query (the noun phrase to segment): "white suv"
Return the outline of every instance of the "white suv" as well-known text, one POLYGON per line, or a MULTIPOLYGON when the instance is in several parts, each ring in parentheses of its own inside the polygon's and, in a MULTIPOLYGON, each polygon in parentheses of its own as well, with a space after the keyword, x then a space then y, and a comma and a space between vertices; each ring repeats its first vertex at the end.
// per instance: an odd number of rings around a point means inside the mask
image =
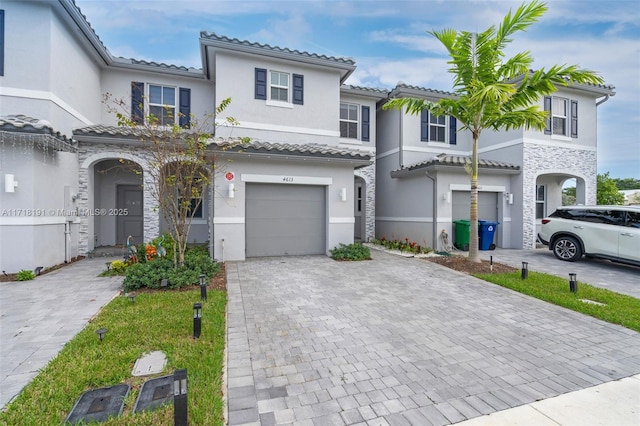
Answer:
POLYGON ((627 263, 640 266, 640 207, 632 206, 565 206, 559 208, 548 217, 543 219, 541 229, 538 238, 543 244, 548 245, 558 259, 572 262, 581 258, 583 254, 587 256, 605 258, 616 262, 627 263))

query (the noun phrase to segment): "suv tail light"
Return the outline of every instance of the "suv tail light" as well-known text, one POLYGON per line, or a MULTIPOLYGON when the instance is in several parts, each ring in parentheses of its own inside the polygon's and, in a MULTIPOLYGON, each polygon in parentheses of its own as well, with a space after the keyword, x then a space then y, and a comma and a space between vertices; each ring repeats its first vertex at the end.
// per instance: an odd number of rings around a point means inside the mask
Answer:
POLYGON ((541 223, 544 224, 546 224, 550 222, 552 220, 548 219, 542 219, 541 223))

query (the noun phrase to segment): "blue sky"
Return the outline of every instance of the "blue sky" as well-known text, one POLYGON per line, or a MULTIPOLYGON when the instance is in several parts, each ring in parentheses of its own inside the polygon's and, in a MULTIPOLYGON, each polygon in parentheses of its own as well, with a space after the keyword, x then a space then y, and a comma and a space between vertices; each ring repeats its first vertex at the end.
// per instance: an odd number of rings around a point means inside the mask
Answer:
MULTIPOLYGON (((322 54, 351 57, 356 61, 357 70, 346 83, 390 89, 400 82, 440 90, 451 90, 451 75, 447 73, 446 52, 426 30, 453 28, 458 30, 481 31, 494 24, 498 24, 510 8, 516 9, 521 1, 452 0, 445 1, 423 0, 404 1, 376 0, 219 1, 214 0, 75 0, 112 55, 201 68, 198 40, 200 31, 205 30, 230 37, 322 54)), ((534 67, 547 67, 554 64, 575 64, 598 72, 614 87, 617 94, 598 108, 598 173, 609 172, 612 177, 640 177, 640 0, 549 0, 547 13, 526 32, 517 34, 506 54, 530 50, 535 60, 534 67)))

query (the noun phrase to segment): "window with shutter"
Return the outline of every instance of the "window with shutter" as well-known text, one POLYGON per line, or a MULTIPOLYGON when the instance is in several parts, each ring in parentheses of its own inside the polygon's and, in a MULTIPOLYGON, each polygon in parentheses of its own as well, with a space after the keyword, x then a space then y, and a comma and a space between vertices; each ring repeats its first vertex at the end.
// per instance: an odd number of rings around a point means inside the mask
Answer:
POLYGON ((304 76, 297 74, 293 74, 292 78, 293 82, 293 98, 292 100, 293 104, 303 105, 304 101, 304 76))
POLYGON ((457 142, 456 134, 457 122, 454 117, 444 116, 435 116, 426 110, 422 110, 420 117, 420 140, 423 142, 434 142, 447 143, 455 145, 457 142))
POLYGON ((361 140, 366 142, 370 141, 370 107, 366 106, 361 106, 361 140))
POLYGON ((340 137, 345 138, 354 139, 358 139, 358 105, 346 103, 340 103, 340 137))
POLYGON ((131 119, 134 123, 139 124, 143 124, 144 120, 144 92, 145 90, 143 82, 131 82, 131 119))
POLYGON ((190 88, 179 88, 179 125, 184 128, 190 128, 190 115, 191 111, 190 106, 190 88))
POLYGON ((267 92, 267 70, 265 69, 255 68, 255 99, 266 100, 267 92))

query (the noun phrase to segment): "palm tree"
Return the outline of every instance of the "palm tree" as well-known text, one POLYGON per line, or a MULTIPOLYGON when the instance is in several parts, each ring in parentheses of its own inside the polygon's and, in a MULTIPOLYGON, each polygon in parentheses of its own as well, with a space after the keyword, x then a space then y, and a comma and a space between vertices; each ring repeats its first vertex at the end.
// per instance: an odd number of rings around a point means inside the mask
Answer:
POLYGON ((479 262, 477 221, 478 217, 478 142, 483 129, 506 130, 521 128, 544 130, 548 116, 536 104, 539 99, 554 92, 557 86, 575 83, 600 84, 604 80, 592 71, 580 69, 575 65, 555 65, 546 70, 542 68, 535 71, 530 70, 533 59, 528 51, 521 52, 503 61, 505 47, 512 41, 511 36, 518 31, 524 31, 541 17, 547 10, 546 5, 536 0, 528 4, 524 3, 513 13, 509 11, 497 29, 493 26, 480 33, 475 33, 450 29, 427 32, 439 40, 449 52, 455 99, 442 99, 435 103, 423 99, 399 98, 388 101, 383 108, 405 109, 407 113, 416 114, 426 109, 436 116, 445 115, 453 116, 462 124, 461 129, 471 131, 473 139, 471 166, 469 170, 471 187, 471 206, 470 211, 471 231, 469 253, 469 261, 479 262))

